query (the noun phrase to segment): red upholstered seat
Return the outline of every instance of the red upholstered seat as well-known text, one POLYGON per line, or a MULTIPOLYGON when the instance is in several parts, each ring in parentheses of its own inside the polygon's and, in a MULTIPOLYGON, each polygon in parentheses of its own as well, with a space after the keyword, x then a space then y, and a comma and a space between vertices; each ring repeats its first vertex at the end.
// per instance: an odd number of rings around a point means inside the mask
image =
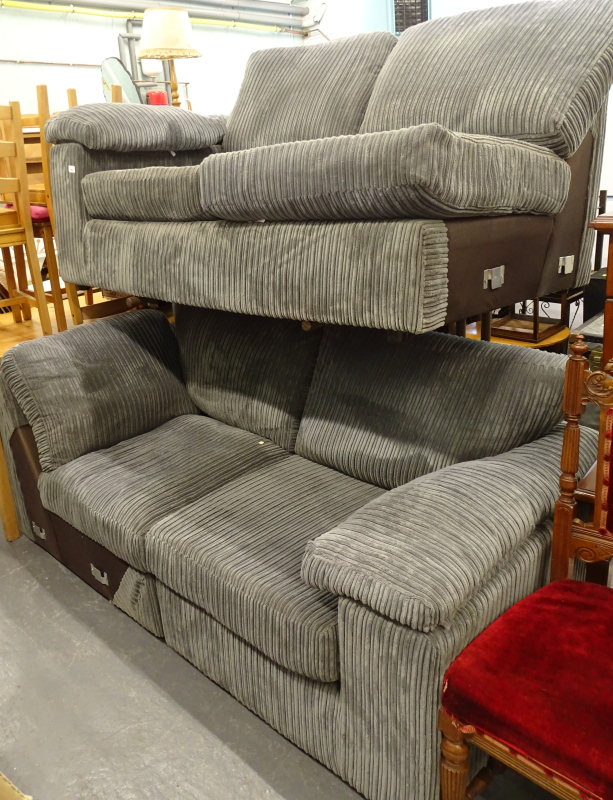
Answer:
POLYGON ((613 590, 595 584, 566 580, 552 583, 512 607, 471 643, 452 664, 446 673, 443 696, 443 708, 452 717, 492 737, 572 783, 586 795, 613 800, 613 590))

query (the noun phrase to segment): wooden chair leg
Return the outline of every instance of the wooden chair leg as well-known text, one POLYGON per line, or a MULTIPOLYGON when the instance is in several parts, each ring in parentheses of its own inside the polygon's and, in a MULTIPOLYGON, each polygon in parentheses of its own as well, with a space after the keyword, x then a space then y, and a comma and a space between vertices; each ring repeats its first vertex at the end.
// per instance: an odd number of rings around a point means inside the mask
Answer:
POLYGON ((439 717, 439 727, 442 733, 440 769, 441 791, 441 800, 465 800, 469 781, 469 749, 461 732, 456 729, 451 720, 442 710, 439 717))
POLYGON ((61 287, 55 251, 53 234, 50 225, 44 225, 42 228, 42 235, 45 248, 46 259, 48 274, 51 286, 51 290, 55 311, 57 328, 59 332, 67 330, 67 325, 63 302, 63 295, 61 287))
POLYGON ((74 325, 78 325, 83 323, 83 316, 79 301, 77 288, 74 283, 64 283, 74 325))
MULTIPOLYGON (((6 287, 9 293, 9 297, 13 297, 16 291, 17 287, 10 248, 8 247, 2 247, 2 256, 6 280, 6 287)), ((11 307, 14 323, 22 323, 22 318, 21 307, 17 303, 11 307)))
POLYGON ((470 783, 466 795, 467 800, 474 800, 481 795, 486 788, 492 783, 496 776, 500 775, 506 771, 506 766, 490 756, 485 767, 484 766, 470 783))
POLYGON ((52 327, 45 293, 34 239, 32 235, 26 234, 26 253, 29 265, 36 303, 38 310, 43 335, 48 335, 52 334, 52 327))
POLYGON ((19 538, 20 534, 15 506, 9 481, 8 470, 2 443, 0 442, 0 509, 5 538, 9 541, 13 541, 19 538))
MULTIPOLYGON (((18 288, 25 293, 29 290, 26 263, 23 245, 13 247, 16 267, 18 288)), ((31 320, 31 307, 28 302, 24 302, 21 307, 24 320, 31 320)))
POLYGON ((94 302, 93 290, 91 288, 87 288, 84 293, 86 305, 92 305, 94 302))

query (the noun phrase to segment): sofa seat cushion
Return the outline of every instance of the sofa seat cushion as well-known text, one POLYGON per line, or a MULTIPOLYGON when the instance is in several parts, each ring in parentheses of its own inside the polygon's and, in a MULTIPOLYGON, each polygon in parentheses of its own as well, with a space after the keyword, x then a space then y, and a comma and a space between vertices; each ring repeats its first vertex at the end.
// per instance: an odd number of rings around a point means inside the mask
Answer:
POLYGON ((154 221, 174 221, 208 219, 201 205, 199 166, 163 167, 163 166, 95 172, 85 176, 81 183, 85 207, 90 217, 108 219, 154 221))
POLYGON ((49 119, 45 126, 46 141, 56 144, 69 142, 78 143, 89 149, 122 152, 171 150, 175 151, 192 150, 212 145, 221 141, 226 129, 226 116, 204 116, 172 106, 157 106, 130 104, 112 104, 99 103, 83 105, 63 111, 49 119))
POLYGON ((147 569, 167 586, 211 615, 226 627, 282 666, 317 680, 330 682, 339 679, 336 599, 331 595, 306 585, 300 578, 301 562, 307 541, 323 533, 380 494, 382 490, 295 456, 270 463, 226 483, 213 493, 160 519, 151 529, 146 540, 147 569))
POLYGON ((260 50, 250 55, 240 92, 228 122, 228 130, 223 143, 225 150, 234 151, 265 145, 357 133, 377 77, 397 40, 393 34, 379 31, 345 38, 311 47, 288 47, 260 50))
POLYGON ((45 507, 137 569, 144 569, 144 540, 152 524, 173 511, 202 497, 225 483, 258 467, 288 457, 285 452, 269 441, 209 418, 193 414, 176 418, 152 431, 122 442, 111 448, 87 454, 39 478, 39 490, 45 507))
POLYGON ((412 128, 275 145, 237 152, 216 154, 204 160, 200 166, 202 205, 207 217, 239 221, 266 220, 301 220, 410 218, 447 219, 456 217, 501 215, 515 213, 556 214, 565 205, 570 181, 570 168, 563 160, 544 148, 510 139, 455 133, 437 124, 424 124, 412 128))

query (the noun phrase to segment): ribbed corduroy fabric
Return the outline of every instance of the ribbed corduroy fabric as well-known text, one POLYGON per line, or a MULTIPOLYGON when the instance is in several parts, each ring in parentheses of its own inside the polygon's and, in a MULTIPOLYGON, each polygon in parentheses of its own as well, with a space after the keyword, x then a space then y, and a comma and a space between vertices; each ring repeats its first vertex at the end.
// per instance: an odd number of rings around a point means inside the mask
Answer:
POLYGON ((19 529, 22 534, 33 540, 34 536, 17 475, 15 464, 10 446, 10 439, 15 429, 28 423, 11 391, 4 375, 0 372, 0 445, 3 449, 7 467, 9 482, 18 520, 19 529))
POLYGON ((161 221, 174 221, 208 219, 215 218, 206 214, 201 206, 199 171, 197 166, 178 167, 148 167, 136 169, 101 171, 86 175, 81 184, 86 211, 90 217, 120 220, 161 221))
POLYGON ((371 800, 433 800, 437 797, 439 756, 437 722, 443 674, 457 653, 510 605, 543 585, 548 560, 551 527, 546 525, 535 531, 453 619, 449 626, 427 634, 402 626, 351 600, 339 600, 339 624, 341 671, 340 684, 315 682, 280 667, 222 625, 205 612, 158 582, 157 588, 166 642, 286 737, 341 776, 371 800))
MULTIPOLYGON (((559 491, 560 460, 563 431, 561 427, 540 439, 498 456, 454 465, 417 479, 374 500, 332 530, 308 543, 303 561, 302 576, 311 586, 357 600, 386 616, 418 630, 429 631, 447 622, 467 601, 530 532, 552 514, 559 491)), ((597 433, 590 429, 583 429, 579 473, 585 474, 597 456, 597 433)))
POLYGON ((227 123, 227 131, 223 141, 224 150, 234 151, 283 142, 314 139, 358 132, 374 84, 379 72, 396 43, 396 37, 387 32, 375 32, 355 36, 312 47, 295 47, 260 50, 250 56, 238 98, 227 123))
POLYGON ((49 473, 43 473, 39 479, 39 488, 44 506, 137 569, 144 569, 144 541, 152 524, 237 477, 268 463, 286 458, 287 454, 273 443, 206 417, 194 414, 176 418, 154 430, 124 441, 108 449, 90 453, 49 473))
POLYGON ((587 198, 584 221, 585 225, 582 239, 578 255, 578 262, 575 286, 580 287, 586 286, 590 281, 593 263, 593 253, 596 231, 588 227, 588 223, 597 215, 598 199, 602 171, 607 115, 608 100, 605 100, 591 127, 591 132, 594 139, 587 192, 587 198))
POLYGON ((56 335, 20 343, 7 352, 1 361, 1 368, 13 393, 33 430, 43 470, 50 471, 88 452, 112 445, 152 429, 174 417, 198 412, 187 393, 182 379, 178 346, 171 326, 160 311, 143 310, 98 321, 94 325, 80 326, 56 335))
POLYGON ((434 333, 406 338, 403 342, 391 342, 384 331, 329 329, 325 332, 295 447, 297 453, 362 480, 387 488, 397 487, 417 477, 453 464, 499 454, 544 435, 561 419, 565 360, 562 356, 434 333))
POLYGON ((327 593, 315 590, 301 580, 300 569, 306 543, 348 517, 354 511, 381 494, 381 490, 296 456, 292 456, 276 463, 271 463, 225 484, 216 491, 160 520, 151 528, 145 543, 147 569, 166 585, 203 609, 228 628, 280 665, 313 679, 328 682, 338 680, 338 651, 336 598, 327 593))
POLYGON ((113 597, 113 604, 129 615, 150 632, 159 637, 163 637, 164 633, 157 595, 155 578, 129 567, 124 574, 119 587, 113 597))
POLYGON ((334 223, 319 222, 250 224, 223 222, 143 223, 91 220, 85 228, 85 263, 64 274, 65 279, 189 305, 208 307, 248 314, 415 332, 429 331, 443 325, 447 306, 448 238, 443 221, 399 220, 334 223))
POLYGON ((515 602, 539 588, 546 581, 551 525, 542 525, 523 543, 445 628, 440 627, 428 634, 413 630, 380 616, 365 606, 350 600, 339 600, 339 626, 341 661, 341 711, 337 727, 342 733, 337 761, 340 775, 370 800, 432 800, 439 797, 439 737, 437 726, 444 672, 455 656, 489 624, 515 602))
POLYGON ((190 396, 199 409, 211 417, 266 437, 288 451, 293 448, 317 356, 322 330, 304 332, 298 322, 251 316, 184 306, 175 306, 175 327, 180 348, 185 382, 190 396))
POLYGON ((532 2, 475 11, 436 20, 408 28, 377 78, 360 132, 389 130, 436 122, 454 131, 517 138, 550 148, 564 158, 576 151, 608 94, 613 77, 613 0, 559 0, 555 2, 532 2))
POLYGON ((205 612, 158 582, 157 588, 166 642, 207 676, 230 692, 244 705, 293 742, 334 771, 338 772, 335 760, 338 737, 341 731, 336 725, 339 691, 338 684, 315 681, 281 667, 258 650, 230 631, 205 612))
MULTIPOLYGON (((89 150, 79 144, 67 143, 54 146, 51 150, 51 177, 54 204, 60 275, 66 280, 95 285, 79 279, 79 273, 84 272, 83 234, 85 225, 89 218, 84 202, 81 181, 87 174, 104 171, 157 166, 180 167, 198 164, 214 150, 207 147, 193 151, 132 152, 128 153, 89 150)), ((94 284, 108 287, 104 279, 94 284)), ((144 296, 151 296, 146 291, 144 296)))
POLYGON ((451 132, 436 123, 405 129, 288 143, 210 156, 200 166, 202 206, 208 217, 232 220, 298 220, 415 218, 446 219, 457 217, 502 215, 516 213, 555 214, 565 205, 570 181, 570 169, 564 161, 545 148, 515 140, 451 132))
POLYGON ((132 104, 116 104, 100 103, 83 105, 62 111, 48 120, 45 126, 45 136, 47 141, 55 144, 71 142, 80 144, 91 150, 105 150, 119 152, 161 151, 166 150, 181 151, 198 149, 221 142, 226 129, 226 116, 202 116, 193 112, 171 106, 156 106, 132 104))

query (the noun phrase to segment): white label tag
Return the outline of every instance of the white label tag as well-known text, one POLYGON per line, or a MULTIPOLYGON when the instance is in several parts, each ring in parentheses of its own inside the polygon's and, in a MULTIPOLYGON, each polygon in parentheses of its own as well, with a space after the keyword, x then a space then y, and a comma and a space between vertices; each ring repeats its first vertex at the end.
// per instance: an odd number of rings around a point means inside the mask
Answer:
POLYGON ((74 165, 69 165, 68 168, 69 173, 75 173, 76 171, 76 169, 74 165))

